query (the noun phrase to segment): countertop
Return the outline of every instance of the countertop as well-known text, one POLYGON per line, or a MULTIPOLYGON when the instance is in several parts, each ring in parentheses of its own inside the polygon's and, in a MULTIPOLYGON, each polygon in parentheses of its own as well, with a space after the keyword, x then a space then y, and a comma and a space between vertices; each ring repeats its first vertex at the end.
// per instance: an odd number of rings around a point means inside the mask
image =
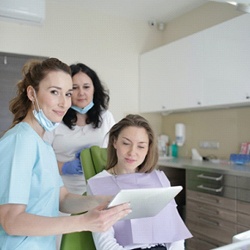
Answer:
POLYGON ((162 159, 160 158, 157 165, 163 167, 170 167, 184 169, 201 170, 209 172, 214 172, 233 175, 236 176, 250 177, 250 165, 240 165, 230 164, 229 162, 225 161, 221 161, 218 163, 214 163, 207 161, 203 161, 188 159, 182 158, 162 159))

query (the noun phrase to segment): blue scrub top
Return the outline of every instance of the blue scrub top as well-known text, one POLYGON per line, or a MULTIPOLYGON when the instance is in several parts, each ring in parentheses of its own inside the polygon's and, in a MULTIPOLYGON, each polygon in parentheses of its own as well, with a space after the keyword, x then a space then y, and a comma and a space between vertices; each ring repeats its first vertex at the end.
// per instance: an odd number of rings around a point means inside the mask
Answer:
MULTIPOLYGON (((58 216, 60 188, 63 184, 58 170, 56 158, 52 147, 43 140, 27 123, 21 122, 7 132, 0 140, 0 174, 1 178, 0 185, 0 204, 25 204, 27 213, 43 216, 54 217, 58 216)), ((56 250, 56 245, 55 236, 35 237, 11 236, 6 234, 0 224, 0 246, 1 250, 25 250, 29 249, 36 250, 56 250)))

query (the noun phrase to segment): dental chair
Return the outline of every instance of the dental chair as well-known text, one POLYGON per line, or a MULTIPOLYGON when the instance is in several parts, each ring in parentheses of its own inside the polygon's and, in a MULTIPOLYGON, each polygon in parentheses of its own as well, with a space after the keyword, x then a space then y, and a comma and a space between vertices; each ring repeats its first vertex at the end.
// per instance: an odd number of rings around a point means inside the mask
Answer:
MULTIPOLYGON (((93 146, 91 147, 83 150, 80 155, 80 158, 86 180, 86 181, 93 176, 100 172, 105 168, 107 160, 107 149, 105 148, 101 148, 98 146, 93 146)), ((92 236, 92 233, 88 231, 84 231, 82 232, 78 232, 66 234, 65 233, 62 237, 61 243, 60 250, 96 250, 92 236)), ((86 193, 82 194, 86 196, 86 193)))

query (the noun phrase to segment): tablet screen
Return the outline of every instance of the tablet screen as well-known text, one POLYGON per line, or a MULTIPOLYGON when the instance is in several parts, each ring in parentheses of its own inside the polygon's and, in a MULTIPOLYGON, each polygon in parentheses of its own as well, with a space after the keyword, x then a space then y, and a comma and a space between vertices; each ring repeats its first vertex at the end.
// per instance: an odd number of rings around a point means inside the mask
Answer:
POLYGON ((123 203, 130 202, 131 206, 132 212, 122 219, 130 219, 150 217, 157 215, 183 188, 180 186, 173 186, 171 187, 152 188, 134 189, 124 189, 119 192, 108 205, 108 208, 118 205, 123 203))

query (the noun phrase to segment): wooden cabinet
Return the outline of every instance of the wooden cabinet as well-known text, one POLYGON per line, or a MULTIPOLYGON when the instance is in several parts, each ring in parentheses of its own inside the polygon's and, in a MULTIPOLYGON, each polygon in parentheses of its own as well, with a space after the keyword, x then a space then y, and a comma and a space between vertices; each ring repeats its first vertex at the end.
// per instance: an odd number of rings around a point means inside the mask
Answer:
POLYGON ((236 195, 236 177, 219 173, 190 170, 186 170, 186 183, 187 187, 186 196, 186 221, 187 225, 194 237, 187 241, 187 247, 189 250, 194 249, 198 249, 202 245, 203 250, 214 248, 231 242, 233 235, 237 234, 236 195))
POLYGON ((237 177, 237 233, 240 233, 245 231, 250 230, 250 178, 248 177, 237 177))
POLYGON ((171 186, 182 186, 183 188, 181 192, 175 197, 175 200, 177 204, 177 208, 181 217, 185 222, 185 217, 186 195, 186 186, 185 181, 186 183, 185 176, 185 169, 179 169, 171 167, 167 167, 159 166, 159 170, 163 171, 168 178, 171 184, 171 186))
POLYGON ((139 100, 141 112, 158 112, 217 107, 243 105, 250 105, 250 89, 249 85, 250 73, 248 66, 250 63, 250 53, 249 49, 250 39, 250 15, 243 15, 236 18, 179 40, 143 54, 140 58, 140 96, 139 100))
MULTIPOLYGON (((215 197, 212 195, 202 193, 194 191, 187 191, 187 201, 186 222, 188 227, 192 233, 194 237, 187 241, 187 245, 188 249, 193 249, 189 244, 192 246, 196 246, 194 249, 202 249, 197 247, 203 242, 205 244, 213 245, 213 247, 217 247, 231 242, 233 235, 237 234, 237 228, 236 223, 237 219, 236 212, 236 200, 234 200, 222 197, 215 197), (199 240, 197 242, 197 236, 199 240)), ((204 250, 211 249, 209 245, 209 248, 201 248, 204 250)))
POLYGON ((233 236, 237 234, 250 229, 250 198, 249 194, 250 190, 250 178, 246 177, 240 177, 208 171, 186 170, 186 223, 194 237, 191 239, 187 240, 187 250, 193 250, 198 249, 207 250, 227 244, 231 243, 233 236))
POLYGON ((250 229, 250 203, 241 201, 237 201, 237 233, 240 233, 246 231, 250 229))

